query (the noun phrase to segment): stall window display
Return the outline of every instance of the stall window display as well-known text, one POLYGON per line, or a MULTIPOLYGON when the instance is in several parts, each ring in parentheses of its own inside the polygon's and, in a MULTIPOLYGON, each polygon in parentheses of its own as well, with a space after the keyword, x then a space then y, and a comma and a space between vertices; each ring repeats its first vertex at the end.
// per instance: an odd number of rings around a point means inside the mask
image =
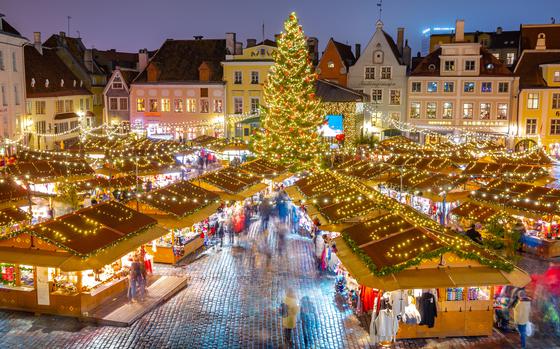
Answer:
POLYGON ((30 287, 34 287, 35 282, 34 277, 34 270, 32 266, 30 266, 20 265, 20 271, 21 285, 23 286, 30 287))
POLYGON ((15 272, 15 265, 11 264, 6 264, 2 263, 1 265, 0 263, 1 281, 2 285, 9 286, 15 286, 16 275, 15 272))

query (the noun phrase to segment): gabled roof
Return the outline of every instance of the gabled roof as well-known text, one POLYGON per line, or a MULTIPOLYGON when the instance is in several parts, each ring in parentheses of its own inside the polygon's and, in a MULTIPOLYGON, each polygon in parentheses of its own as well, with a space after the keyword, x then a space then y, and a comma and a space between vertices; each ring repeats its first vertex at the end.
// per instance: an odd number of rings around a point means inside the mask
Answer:
POLYGON ((267 39, 265 39, 265 40, 257 44, 256 46, 264 45, 273 47, 277 47, 277 43, 274 41, 267 39))
POLYGON ((397 46, 392 37, 388 33, 383 30, 382 31, 394 55, 401 64, 403 63, 401 54, 400 54, 397 46))
MULTIPOLYGON (((157 82, 172 82, 199 81, 199 73, 198 69, 203 62, 207 62, 214 70, 210 80, 216 82, 222 82, 223 71, 220 62, 225 60, 226 52, 226 40, 221 39, 181 40, 177 40, 167 39, 150 61, 149 65, 155 65, 160 72, 159 77, 157 82)), ((147 68, 135 78, 133 82, 148 82, 147 68)))
POLYGON ((138 53, 120 52, 113 49, 109 50, 99 50, 93 49, 93 58, 100 66, 104 67, 109 75, 117 66, 121 68, 128 69, 137 69, 138 57, 138 53))
POLYGON ((59 34, 52 34, 42 45, 53 49, 58 49, 63 48, 67 49, 74 59, 80 66, 84 70, 89 73, 96 74, 106 74, 97 64, 93 59, 93 71, 90 72, 88 68, 84 65, 84 57, 86 49, 85 45, 83 43, 81 38, 77 38, 66 36, 67 35, 62 36, 59 34))
POLYGON ((367 96, 362 93, 326 80, 319 79, 316 83, 316 96, 320 98, 324 102, 361 102, 366 100, 367 96))
MULTIPOLYGON (((480 76, 511 76, 512 72, 500 61, 484 48, 480 47, 481 56, 480 61, 480 76), (488 68, 489 63, 493 65, 493 69, 488 68)), ((442 52, 442 48, 440 47, 429 54, 418 64, 411 74, 413 76, 440 76, 440 56, 442 52), (430 69, 431 65, 435 69, 430 69)))
POLYGON ((80 79, 76 77, 58 56, 54 49, 46 48, 42 49, 42 55, 32 46, 25 46, 24 51, 26 90, 28 98, 79 95, 92 95, 86 88, 84 83, 80 88, 80 79), (46 87, 46 80, 50 81, 48 87, 46 87), (61 80, 64 80, 64 85, 61 87, 61 80), (32 88, 32 78, 35 82, 32 88), (74 81, 76 81, 76 85, 74 87, 74 81))
POLYGON ((22 37, 22 36, 19 31, 18 31, 5 20, 2 18, 0 18, 1 24, 0 34, 9 34, 9 35, 22 37))
POLYGON ((539 33, 544 33, 546 37, 546 45, 547 49, 560 49, 560 24, 522 24, 521 27, 521 44, 520 42, 521 51, 528 49, 535 49, 539 33))
POLYGON ((331 38, 330 40, 333 42, 335 48, 338 52, 342 60, 346 67, 347 68, 351 66, 355 63, 356 59, 351 49, 351 46, 338 42, 331 38))
POLYGON ((557 63, 560 64, 560 50, 535 50, 532 49, 523 51, 519 59, 515 68, 514 73, 520 77, 520 88, 543 87, 547 87, 547 83, 543 77, 540 65, 545 64, 557 63))
POLYGON ((501 33, 493 32, 489 33, 491 38, 490 44, 488 48, 493 49, 509 48, 513 48, 517 49, 519 46, 520 35, 520 31, 502 31, 501 33))

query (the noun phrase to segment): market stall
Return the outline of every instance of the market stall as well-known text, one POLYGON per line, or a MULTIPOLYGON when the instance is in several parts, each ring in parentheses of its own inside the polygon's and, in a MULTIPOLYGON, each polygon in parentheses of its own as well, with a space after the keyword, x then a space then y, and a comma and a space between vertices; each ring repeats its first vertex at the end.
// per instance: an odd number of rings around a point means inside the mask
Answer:
MULTIPOLYGON (((77 316, 85 315, 99 305, 113 298, 128 287, 128 267, 131 262, 133 253, 144 244, 165 234, 165 230, 157 226, 155 220, 115 202, 105 202, 76 212, 5 235, 0 238, 0 264, 6 277, 0 287, 2 294, 0 301, 1 308, 62 315, 77 316)), ((144 261, 148 270, 151 270, 151 258, 146 254, 144 261)))
POLYGON ((493 333, 493 287, 497 285, 513 285, 521 287, 530 282, 530 277, 512 264, 458 236, 446 233, 443 229, 436 230, 424 227, 425 219, 418 215, 409 217, 394 213, 388 213, 373 217, 341 231, 341 236, 335 239, 338 257, 342 263, 341 273, 350 279, 346 284, 353 288, 360 300, 362 310, 371 311, 373 326, 370 330, 371 336, 386 344, 396 338, 417 338, 463 336, 487 336, 493 333), (381 333, 379 321, 388 321, 395 325, 381 333))
POLYGON ((483 182, 487 182, 499 178, 510 181, 518 182, 531 183, 538 181, 544 183, 552 182, 549 171, 541 166, 537 166, 518 164, 503 164, 484 162, 473 162, 466 166, 462 173, 463 176, 471 180, 477 180, 483 182))
POLYGON ((216 171, 208 173, 197 179, 196 183, 203 188, 216 193, 225 201, 231 201, 242 200, 266 188, 266 184, 262 183, 262 178, 254 174, 244 171, 241 168, 227 167, 216 171))
POLYGON ((28 204, 30 197, 28 191, 21 186, 16 183, 12 178, 8 177, 0 178, 0 209, 2 208, 19 207, 23 205, 28 204))
MULTIPOLYGON (((158 220, 159 225, 167 229, 168 233, 153 241, 150 246, 145 246, 153 251, 155 263, 175 264, 204 245, 204 241, 202 228, 199 223, 215 213, 220 204, 220 199, 219 195, 199 187, 188 181, 180 181, 163 188, 139 196, 138 210, 158 220)), ((129 206, 136 208, 136 201, 130 201, 129 206)))

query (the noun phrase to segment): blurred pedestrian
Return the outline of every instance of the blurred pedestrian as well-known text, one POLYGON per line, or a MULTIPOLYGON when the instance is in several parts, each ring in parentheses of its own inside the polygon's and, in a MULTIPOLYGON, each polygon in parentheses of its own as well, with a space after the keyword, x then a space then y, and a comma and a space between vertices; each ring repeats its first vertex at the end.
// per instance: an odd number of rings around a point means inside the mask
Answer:
POLYGON ((529 318, 531 307, 531 300, 527 296, 525 290, 520 290, 519 295, 519 299, 517 303, 514 308, 514 320, 517 326, 520 335, 521 343, 521 348, 525 349, 526 347, 527 327, 529 323, 529 318))
POLYGON ((294 345, 293 332, 296 327, 299 310, 298 302, 294 291, 292 288, 288 288, 284 300, 282 304, 282 319, 284 339, 285 343, 290 347, 294 345))
POLYGON ((308 296, 303 296, 300 301, 300 315, 302 331, 304 342, 306 348, 312 347, 313 343, 313 334, 315 330, 316 324, 315 312, 315 308, 311 300, 308 296))

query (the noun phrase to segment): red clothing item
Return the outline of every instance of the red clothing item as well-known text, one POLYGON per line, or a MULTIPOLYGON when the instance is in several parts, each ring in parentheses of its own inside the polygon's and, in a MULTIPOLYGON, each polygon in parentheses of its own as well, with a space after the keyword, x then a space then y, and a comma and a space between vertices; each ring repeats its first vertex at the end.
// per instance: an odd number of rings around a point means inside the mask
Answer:
MULTIPOLYGON (((366 312, 373 310, 375 302, 375 300, 379 295, 379 291, 365 286, 360 286, 360 297, 362 304, 363 311, 366 312)), ((379 302, 376 303, 378 304, 377 308, 379 308, 379 302)))

